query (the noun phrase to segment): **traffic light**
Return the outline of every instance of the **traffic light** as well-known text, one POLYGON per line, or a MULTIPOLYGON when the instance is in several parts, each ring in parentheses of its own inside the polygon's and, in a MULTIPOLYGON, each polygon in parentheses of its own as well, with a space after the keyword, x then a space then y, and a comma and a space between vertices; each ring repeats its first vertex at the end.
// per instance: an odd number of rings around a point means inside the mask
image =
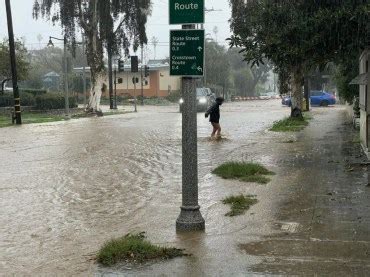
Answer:
POLYGON ((118 60, 118 72, 124 72, 124 68, 125 64, 124 66, 124 61, 120 60, 118 60))
POLYGON ((123 78, 118 78, 117 81, 118 84, 122 84, 123 82, 123 78))
POLYGON ((144 76, 147 77, 149 76, 149 68, 150 70, 149 66, 145 65, 144 70, 144 76))
POLYGON ((131 72, 136 73, 139 71, 138 68, 138 56, 131 56, 131 72))

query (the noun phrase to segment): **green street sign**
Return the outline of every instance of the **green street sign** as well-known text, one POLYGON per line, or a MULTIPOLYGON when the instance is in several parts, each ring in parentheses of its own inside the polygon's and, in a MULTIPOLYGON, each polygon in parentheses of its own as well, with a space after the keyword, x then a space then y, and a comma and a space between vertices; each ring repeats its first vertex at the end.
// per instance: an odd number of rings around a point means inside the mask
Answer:
POLYGON ((204 30, 170 30, 170 76, 203 76, 204 66, 204 39, 205 35, 204 30))
POLYGON ((170 24, 195 24, 204 23, 204 13, 205 5, 204 0, 169 0, 169 4, 170 24))

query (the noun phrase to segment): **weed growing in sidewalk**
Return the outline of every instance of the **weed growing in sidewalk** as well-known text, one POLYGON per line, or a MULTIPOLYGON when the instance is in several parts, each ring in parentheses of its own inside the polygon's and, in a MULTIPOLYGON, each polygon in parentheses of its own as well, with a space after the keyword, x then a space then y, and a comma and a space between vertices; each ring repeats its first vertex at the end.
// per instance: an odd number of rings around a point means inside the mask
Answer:
POLYGON ((117 239, 113 239, 105 243, 99 252, 97 257, 97 261, 101 264, 105 266, 111 266, 119 262, 134 263, 141 263, 146 262, 151 260, 166 259, 171 259, 177 257, 186 256, 182 249, 160 247, 152 244, 146 240, 144 233, 138 234, 129 234, 123 237, 117 239))
POLYGON ((270 131, 277 132, 295 132, 303 130, 309 123, 308 121, 312 119, 310 115, 304 114, 303 118, 296 118, 288 117, 282 120, 274 122, 273 126, 270 129, 270 131))
POLYGON ((241 195, 237 196, 232 196, 228 197, 223 200, 222 201, 223 204, 229 204, 231 207, 231 211, 225 214, 225 216, 229 216, 231 217, 244 214, 250 207, 258 202, 258 200, 252 195, 241 195))
POLYGON ((248 182, 253 182, 262 184, 266 184, 270 182, 270 178, 266 177, 266 175, 274 175, 274 173, 270 171, 263 166, 259 164, 255 163, 235 162, 228 162, 223 164, 215 169, 212 173, 217 175, 225 179, 237 179, 241 181, 248 182))

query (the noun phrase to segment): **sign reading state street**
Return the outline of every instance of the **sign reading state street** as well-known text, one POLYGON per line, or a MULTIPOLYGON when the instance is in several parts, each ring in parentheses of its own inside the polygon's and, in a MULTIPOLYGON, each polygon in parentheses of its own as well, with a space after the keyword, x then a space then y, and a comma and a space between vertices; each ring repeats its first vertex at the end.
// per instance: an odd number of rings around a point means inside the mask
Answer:
POLYGON ((204 60, 204 30, 171 30, 170 35, 170 76, 203 76, 204 60))
POLYGON ((204 0, 169 0, 170 23, 171 24, 193 24, 204 23, 204 0))

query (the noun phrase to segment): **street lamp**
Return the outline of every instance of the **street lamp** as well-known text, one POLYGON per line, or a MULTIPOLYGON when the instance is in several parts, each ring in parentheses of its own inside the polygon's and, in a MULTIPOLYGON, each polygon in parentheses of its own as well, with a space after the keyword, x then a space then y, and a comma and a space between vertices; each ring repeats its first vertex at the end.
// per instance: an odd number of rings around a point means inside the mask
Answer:
POLYGON ((67 117, 71 116, 70 115, 69 106, 69 95, 68 76, 67 57, 67 39, 65 35, 63 39, 50 36, 49 39, 49 41, 47 45, 49 47, 54 47, 53 39, 61 41, 63 41, 64 49, 64 53, 63 57, 64 63, 64 87, 65 105, 65 112, 67 117))

